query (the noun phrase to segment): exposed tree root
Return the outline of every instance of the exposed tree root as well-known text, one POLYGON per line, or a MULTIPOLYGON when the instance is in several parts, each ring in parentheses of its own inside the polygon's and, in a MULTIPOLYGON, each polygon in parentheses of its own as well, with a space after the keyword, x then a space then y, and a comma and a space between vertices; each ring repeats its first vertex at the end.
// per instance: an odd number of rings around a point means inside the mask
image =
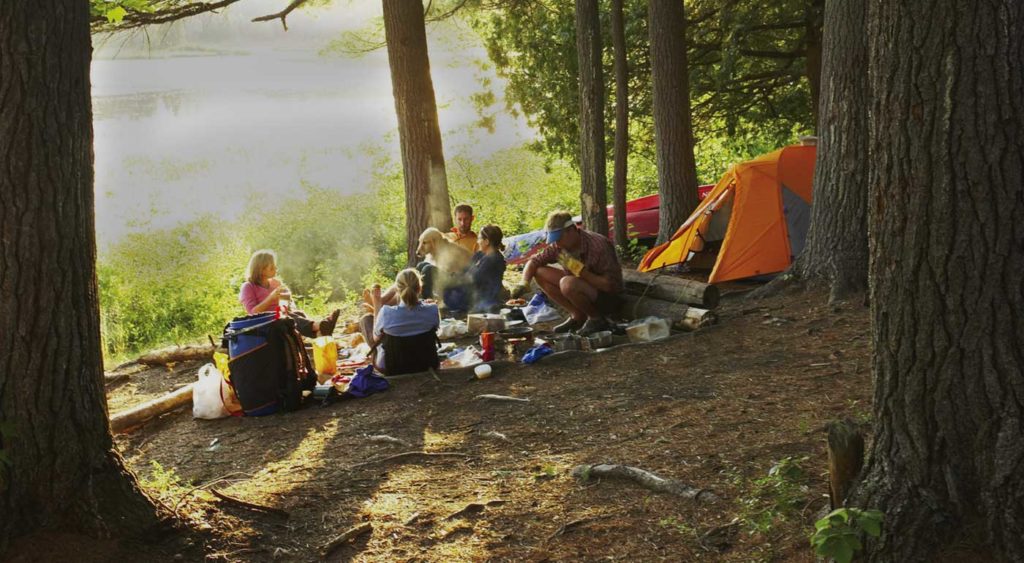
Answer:
POLYGON ((425 457, 471 457, 467 454, 456 452, 436 452, 410 451, 382 458, 371 460, 350 466, 349 470, 370 465, 401 459, 420 456, 425 457))
POLYGON ((531 401, 527 398, 521 398, 501 395, 491 394, 482 394, 474 397, 475 400, 492 400, 497 401, 520 402, 528 402, 531 401))
POLYGON ((282 509, 267 506, 253 503, 236 498, 226 494, 214 488, 210 488, 210 492, 218 498, 246 509, 275 514, 286 518, 290 518, 290 513, 282 509))
POLYGON ((586 481, 593 477, 631 480, 652 491, 666 493, 703 502, 714 502, 718 500, 717 496, 705 489, 695 488, 675 480, 666 479, 648 471, 636 467, 613 464, 596 464, 594 465, 580 465, 573 469, 572 475, 582 481, 586 481))
POLYGON ((350 540, 366 533, 372 531, 372 525, 368 522, 364 522, 349 529, 332 539, 321 547, 321 556, 326 557, 336 549, 350 540))

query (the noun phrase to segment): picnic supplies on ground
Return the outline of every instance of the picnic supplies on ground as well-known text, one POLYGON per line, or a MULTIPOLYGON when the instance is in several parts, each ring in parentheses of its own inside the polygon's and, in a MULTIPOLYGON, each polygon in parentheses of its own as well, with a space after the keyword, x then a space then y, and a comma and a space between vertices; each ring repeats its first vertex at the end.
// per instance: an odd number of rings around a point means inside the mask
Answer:
POLYGON ((482 313, 472 314, 467 316, 467 321, 468 333, 472 335, 478 335, 484 332, 495 332, 505 328, 505 318, 502 314, 482 313))
POLYGON ((387 390, 390 386, 386 379, 375 374, 373 366, 366 366, 356 371, 355 375, 349 383, 346 392, 353 397, 362 398, 375 393, 387 390))
POLYGON ((296 329, 294 320, 286 317, 277 319, 275 311, 237 318, 228 323, 223 337, 228 344, 232 385, 247 416, 262 416, 282 410, 287 411, 296 410, 301 404, 303 390, 310 390, 315 386, 316 375, 301 339, 296 329))
POLYGON ((537 323, 560 320, 561 316, 555 308, 548 304, 546 296, 542 293, 537 293, 523 310, 523 313, 528 323, 532 325, 537 323))
POLYGON ((526 364, 531 364, 535 363, 545 356, 554 353, 554 350, 547 344, 540 344, 530 349, 522 358, 522 362, 526 364))
POLYGON ((642 319, 638 319, 630 323, 626 330, 627 335, 631 342, 648 342, 667 337, 670 333, 670 324, 668 320, 655 317, 647 317, 642 319))
POLYGON ((332 336, 322 336, 313 340, 313 354, 314 366, 318 376, 318 383, 324 382, 337 372, 338 350, 338 345, 332 336))
POLYGON ((224 383, 223 376, 211 362, 201 367, 198 372, 198 380, 193 386, 193 417, 203 419, 217 419, 230 416, 221 397, 221 387, 224 383))
POLYGON ((446 318, 441 320, 437 333, 439 339, 451 339, 465 336, 468 332, 468 327, 465 321, 458 320, 456 319, 446 318))

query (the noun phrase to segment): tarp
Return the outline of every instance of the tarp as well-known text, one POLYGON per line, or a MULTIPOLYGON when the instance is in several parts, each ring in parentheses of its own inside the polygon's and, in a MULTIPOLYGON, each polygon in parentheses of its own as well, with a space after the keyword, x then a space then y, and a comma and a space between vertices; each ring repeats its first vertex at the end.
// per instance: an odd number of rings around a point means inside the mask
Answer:
POLYGON ((784 271, 803 247, 810 217, 816 147, 795 145, 783 148, 731 167, 669 241, 652 249, 642 260, 637 270, 648 271, 679 263, 694 263, 715 254, 709 284, 784 271))

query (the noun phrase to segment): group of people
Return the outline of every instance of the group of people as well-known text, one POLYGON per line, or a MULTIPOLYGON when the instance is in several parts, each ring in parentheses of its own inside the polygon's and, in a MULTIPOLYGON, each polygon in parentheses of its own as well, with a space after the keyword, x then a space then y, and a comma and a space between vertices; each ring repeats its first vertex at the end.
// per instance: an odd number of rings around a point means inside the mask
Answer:
MULTIPOLYGON (((375 354, 375 366, 391 375, 421 371, 438 366, 435 344, 442 306, 450 312, 493 312, 501 306, 505 268, 501 228, 489 224, 476 233, 472 232, 473 208, 463 203, 455 208, 455 226, 448 234, 430 227, 420 235, 417 253, 424 260, 415 266, 398 272, 393 285, 385 290, 378 284, 363 292, 369 312, 360 320, 360 328, 375 354)), ((585 335, 610 328, 606 317, 622 288, 622 271, 614 248, 607 237, 582 229, 567 212, 555 211, 548 216, 545 229, 548 246, 526 264, 521 278, 526 285, 536 280, 538 289, 569 313, 568 318, 553 328, 555 332, 577 332, 585 335)), ((290 299, 289 290, 277 279, 276 257, 272 251, 263 250, 255 252, 250 260, 246 282, 242 286, 239 299, 249 315, 273 310, 280 300, 290 299)), ((318 321, 309 320, 301 311, 292 310, 298 330, 305 336, 331 335, 339 314, 338 310, 318 321)))

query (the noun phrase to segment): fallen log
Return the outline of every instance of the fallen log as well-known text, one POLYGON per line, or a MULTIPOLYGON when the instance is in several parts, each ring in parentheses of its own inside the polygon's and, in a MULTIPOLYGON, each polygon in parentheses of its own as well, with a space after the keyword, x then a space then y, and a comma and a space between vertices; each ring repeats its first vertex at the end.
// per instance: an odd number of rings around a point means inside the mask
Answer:
POLYGON ((188 345, 179 347, 170 347, 150 352, 139 357, 136 361, 143 364, 150 365, 162 365, 175 362, 194 360, 210 360, 215 350, 212 346, 188 345))
POLYGON ((705 489, 695 488, 678 481, 664 478, 645 470, 630 466, 611 464, 597 464, 593 465, 580 465, 573 469, 572 475, 584 482, 595 477, 602 478, 614 478, 630 480, 652 491, 666 493, 702 502, 714 502, 718 500, 716 495, 705 489))
POLYGON ((681 303, 699 306, 703 308, 712 309, 718 306, 720 296, 718 288, 714 285, 661 273, 640 272, 635 270, 623 269, 624 290, 631 294, 648 296, 674 303, 681 303))
POLYGON ((671 320, 673 328, 685 330, 695 330, 714 323, 718 317, 710 310, 670 302, 650 297, 641 297, 623 293, 620 297, 619 315, 623 318, 630 319, 637 319, 652 316, 671 320))
POLYGON ((139 425, 154 417, 164 414, 182 406, 192 403, 192 390, 193 384, 188 384, 180 389, 144 403, 131 409, 114 414, 110 419, 111 432, 120 433, 139 425))

